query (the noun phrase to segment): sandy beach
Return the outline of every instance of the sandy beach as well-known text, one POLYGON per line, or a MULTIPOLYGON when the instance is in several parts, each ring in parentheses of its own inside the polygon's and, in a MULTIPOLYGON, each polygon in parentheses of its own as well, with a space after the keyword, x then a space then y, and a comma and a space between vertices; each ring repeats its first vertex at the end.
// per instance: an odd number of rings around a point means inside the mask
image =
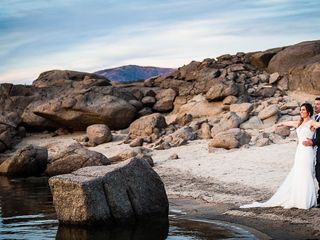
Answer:
MULTIPOLYGON (((166 189, 170 202, 170 208, 174 210, 183 211, 187 216, 221 220, 239 224, 244 227, 252 228, 266 234, 273 239, 316 239, 320 237, 320 211, 316 208, 308 210, 273 208, 249 209, 239 209, 240 205, 254 201, 262 201, 268 199, 279 186, 286 176, 293 164, 296 145, 295 140, 286 140, 280 144, 274 144, 263 147, 247 147, 231 150, 218 149, 210 153, 207 148, 208 140, 199 140, 191 141, 186 145, 166 150, 153 150, 151 154, 155 164, 154 170, 159 174, 165 184, 166 189), (178 154, 179 158, 173 160, 168 158, 173 154, 178 154)), ((83 131, 51 138, 50 134, 34 134, 25 138, 17 147, 29 144, 44 146, 59 142, 68 144, 85 134, 83 131)), ((111 157, 126 150, 130 149, 129 144, 122 144, 125 134, 114 133, 114 138, 112 142, 88 148, 103 153, 106 157, 111 157)))

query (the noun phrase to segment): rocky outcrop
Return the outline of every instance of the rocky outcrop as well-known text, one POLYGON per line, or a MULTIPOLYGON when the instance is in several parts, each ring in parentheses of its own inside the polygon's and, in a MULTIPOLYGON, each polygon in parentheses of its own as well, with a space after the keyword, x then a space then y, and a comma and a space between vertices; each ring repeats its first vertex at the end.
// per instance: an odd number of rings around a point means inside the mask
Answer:
POLYGON ((85 148, 79 143, 76 142, 70 145, 60 144, 54 144, 48 147, 48 165, 46 171, 45 170, 46 175, 51 176, 62 174, 70 173, 81 168, 89 166, 98 166, 107 165, 111 162, 103 154, 93 151, 89 150, 85 148))
MULTIPOLYGON (((239 128, 244 129, 253 136, 273 126, 276 122, 295 117, 299 114, 299 103, 293 101, 287 95, 287 90, 299 90, 311 93, 320 93, 319 81, 320 77, 320 40, 300 43, 295 45, 258 52, 248 53, 227 54, 213 59, 208 58, 201 62, 193 61, 168 75, 146 80, 144 84, 116 84, 112 87, 109 81, 103 77, 88 73, 69 71, 54 70, 42 73, 32 86, 5 84, 0 84, 0 111, 4 118, 15 110, 17 122, 8 124, 0 117, 0 152, 4 152, 14 146, 19 135, 23 136, 24 129, 31 130, 48 130, 65 129, 54 134, 62 134, 76 130, 84 130, 92 124, 106 124, 112 130, 130 127, 129 136, 124 142, 133 147, 147 145, 157 148, 163 149, 187 143, 188 140, 173 135, 180 127, 191 127, 194 135, 198 138, 209 139, 232 128, 239 128), (168 113, 172 113, 160 117, 151 113, 158 112, 168 113)), ((282 131, 280 135, 275 133, 274 141, 278 141, 281 136, 287 136, 288 132, 282 131)), ((87 146, 100 144, 93 139, 83 144, 87 146)), ((263 136, 260 141, 262 145, 268 143, 263 136)), ((269 142, 274 142, 269 136, 269 142)))
POLYGON ((320 62, 320 40, 308 41, 285 47, 267 50, 262 52, 248 54, 250 63, 255 66, 263 70, 266 70, 270 73, 279 73, 278 81, 279 79, 278 88, 285 91, 288 90, 298 90, 304 92, 318 94, 320 90, 319 84, 320 68, 319 66, 320 62))
POLYGON ((303 42, 287 47, 281 51, 276 54, 271 60, 268 65, 268 71, 272 73, 274 72, 278 72, 281 74, 288 72, 292 69, 296 67, 307 65, 320 61, 320 41, 310 41, 306 42, 303 42))
POLYGON ((4 84, 0 84, 0 112, 12 112, 13 110, 19 115, 24 111, 25 107, 40 96, 39 93, 38 89, 32 86, 19 85, 15 85, 6 83, 4 84))
POLYGON ((128 127, 131 122, 135 119, 136 113, 136 108, 126 101, 134 97, 128 92, 122 92, 113 87, 93 87, 84 91, 74 91, 47 101, 33 109, 33 112, 37 115, 53 121, 68 128, 76 130, 85 130, 87 126, 95 124, 106 124, 112 129, 122 129, 128 127))
POLYGON ((291 69, 287 75, 288 82, 288 86, 289 90, 297 90, 314 94, 319 94, 320 90, 320 53, 319 55, 319 59, 317 62, 295 67, 295 68, 291 69))
POLYGON ((282 47, 280 48, 275 48, 271 49, 261 52, 250 53, 248 54, 247 55, 251 64, 256 67, 263 70, 267 68, 269 63, 273 56, 274 56, 279 52, 285 48, 286 47, 282 47))
POLYGON ((8 155, 4 155, 0 160, 0 174, 9 176, 14 177, 21 177, 38 176, 42 174, 45 170, 47 165, 48 154, 47 149, 30 145, 23 148, 12 154, 8 155))
POLYGON ((30 86, 7 84, 0 84, 0 153, 13 147, 19 139, 18 135, 18 131, 19 127, 25 126, 22 117, 21 117, 26 107, 31 103, 40 97, 40 92, 37 88, 30 86))
POLYGON ((168 214, 168 201, 163 183, 157 174, 145 160, 135 158, 118 164, 108 166, 90 167, 83 168, 71 174, 57 176, 49 179, 49 183, 53 197, 53 201, 59 222, 66 224, 89 225, 95 225, 102 224, 107 225, 138 221, 153 218, 162 217, 167 218, 168 214))

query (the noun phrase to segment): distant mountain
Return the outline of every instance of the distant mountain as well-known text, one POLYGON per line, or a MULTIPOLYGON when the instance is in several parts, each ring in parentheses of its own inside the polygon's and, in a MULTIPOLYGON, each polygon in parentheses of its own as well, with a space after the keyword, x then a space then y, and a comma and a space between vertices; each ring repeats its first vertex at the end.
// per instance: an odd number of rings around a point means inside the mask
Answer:
POLYGON ((112 81, 121 82, 131 82, 135 81, 144 80, 154 76, 164 75, 168 75, 176 69, 170 68, 164 68, 154 67, 146 66, 148 67, 133 65, 127 65, 125 66, 118 67, 116 68, 106 69, 95 72, 95 74, 101 75, 107 78, 112 81))

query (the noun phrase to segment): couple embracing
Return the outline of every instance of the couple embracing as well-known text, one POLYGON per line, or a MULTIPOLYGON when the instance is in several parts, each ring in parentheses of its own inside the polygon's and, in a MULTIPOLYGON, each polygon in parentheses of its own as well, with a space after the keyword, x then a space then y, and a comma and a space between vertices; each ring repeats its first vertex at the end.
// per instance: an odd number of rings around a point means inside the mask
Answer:
POLYGON ((318 192, 318 198, 316 192, 316 187, 314 179, 314 170, 315 170, 318 183, 320 186, 320 98, 315 98, 314 111, 311 104, 307 103, 302 104, 300 108, 300 121, 288 121, 279 123, 278 126, 287 126, 296 128, 298 142, 293 166, 284 181, 273 196, 265 202, 255 202, 251 204, 240 206, 240 208, 269 207, 273 207, 280 206, 284 208, 293 208, 308 209, 314 207, 319 206, 320 202, 320 189, 318 192), (317 113, 314 116, 313 112, 317 113))

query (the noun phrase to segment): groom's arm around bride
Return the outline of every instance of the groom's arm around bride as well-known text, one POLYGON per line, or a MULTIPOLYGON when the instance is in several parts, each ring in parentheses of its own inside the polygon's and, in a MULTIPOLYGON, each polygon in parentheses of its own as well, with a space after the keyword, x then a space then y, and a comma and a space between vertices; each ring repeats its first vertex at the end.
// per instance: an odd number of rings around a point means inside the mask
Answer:
POLYGON ((308 139, 308 137, 304 142, 303 140, 303 145, 306 146, 311 146, 315 147, 315 159, 316 163, 315 168, 315 173, 317 181, 319 185, 319 187, 317 201, 318 206, 320 203, 320 128, 316 128, 314 136, 312 139, 308 139))

